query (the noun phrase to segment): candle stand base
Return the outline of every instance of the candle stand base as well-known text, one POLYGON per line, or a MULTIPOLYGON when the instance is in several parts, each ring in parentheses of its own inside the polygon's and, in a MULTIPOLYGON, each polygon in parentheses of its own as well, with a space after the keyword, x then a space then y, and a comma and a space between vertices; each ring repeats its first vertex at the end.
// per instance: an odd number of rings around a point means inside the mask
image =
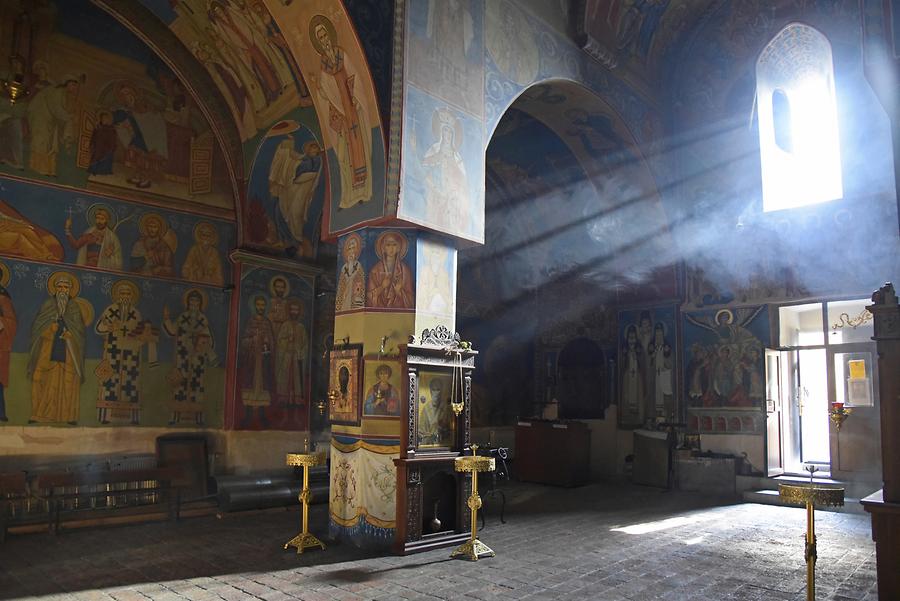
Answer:
POLYGON ((476 561, 481 557, 495 557, 495 552, 478 539, 468 541, 461 545, 451 553, 451 558, 461 556, 472 561, 476 561))
POLYGON ((284 549, 286 550, 291 547, 297 547, 297 554, 302 554, 306 548, 320 547, 322 550, 326 550, 326 545, 315 536, 313 534, 306 532, 308 533, 300 533, 284 545, 284 549))

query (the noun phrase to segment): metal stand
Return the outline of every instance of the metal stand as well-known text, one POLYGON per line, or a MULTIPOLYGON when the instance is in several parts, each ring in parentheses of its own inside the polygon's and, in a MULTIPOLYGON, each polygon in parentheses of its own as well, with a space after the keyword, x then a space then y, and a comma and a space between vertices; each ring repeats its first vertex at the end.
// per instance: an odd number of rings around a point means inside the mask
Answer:
POLYGON ((324 463, 324 454, 307 453, 291 453, 287 455, 287 466, 303 466, 303 486, 299 498, 302 504, 302 532, 289 541, 284 546, 285 550, 292 546, 297 548, 297 553, 302 554, 306 548, 320 547, 325 551, 326 545, 315 536, 308 531, 308 507, 310 498, 309 481, 309 468, 324 463))
POLYGON ((495 467, 495 458, 479 456, 475 455, 478 445, 471 445, 473 455, 456 458, 454 464, 455 471, 463 473, 468 472, 472 474, 472 491, 467 501, 467 505, 471 511, 471 535, 470 540, 460 546, 451 553, 451 558, 462 556, 471 561, 476 561, 481 557, 495 557, 495 552, 477 538, 477 514, 482 505, 481 499, 478 493, 478 472, 494 471, 495 467))
POLYGON ((792 503, 805 504, 807 520, 807 528, 805 539, 804 557, 807 565, 807 601, 815 601, 815 567, 817 556, 816 539, 814 521, 814 515, 815 505, 826 506, 842 506, 844 502, 844 488, 826 488, 809 485, 789 485, 779 484, 779 495, 782 500, 792 503))

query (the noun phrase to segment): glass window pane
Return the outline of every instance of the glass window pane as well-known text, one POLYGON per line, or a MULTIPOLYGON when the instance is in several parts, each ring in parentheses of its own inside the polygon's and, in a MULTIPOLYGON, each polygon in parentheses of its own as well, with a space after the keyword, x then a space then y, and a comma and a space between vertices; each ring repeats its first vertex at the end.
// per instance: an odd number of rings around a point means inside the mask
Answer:
POLYGON ((834 362, 836 391, 835 401, 849 407, 874 406, 873 363, 872 353, 867 352, 834 353, 834 362))
POLYGON ((874 328, 871 314, 865 308, 872 303, 869 299, 846 301, 831 301, 827 303, 827 323, 829 332, 828 344, 838 344, 852 342, 870 342, 874 333, 874 328))
POLYGON ((780 346, 785 347, 824 345, 823 316, 823 308, 821 302, 812 304, 779 307, 779 325, 780 333, 779 342, 780 346))

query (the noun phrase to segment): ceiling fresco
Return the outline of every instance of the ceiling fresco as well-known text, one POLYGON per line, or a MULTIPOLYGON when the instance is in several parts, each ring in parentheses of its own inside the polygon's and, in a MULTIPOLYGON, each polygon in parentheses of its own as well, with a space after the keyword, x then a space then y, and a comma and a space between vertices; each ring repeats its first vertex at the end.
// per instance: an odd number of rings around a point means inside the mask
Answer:
POLYGON ((310 106, 312 102, 308 87, 280 29, 261 0, 178 0, 163 2, 155 0, 140 1, 166 24, 205 67, 228 104, 243 140, 249 139, 297 106, 310 106))
POLYGON ((722 0, 577 0, 573 5, 570 16, 576 38, 585 51, 606 67, 620 72, 628 80, 650 90, 657 87, 665 56, 687 38, 691 29, 722 0))
MULTIPOLYGON (((231 214, 234 207, 233 177, 205 112, 179 75, 142 40, 108 14, 86 0, 59 2, 43 0, 36 2, 7 2, 0 5, 0 38, 6 44, 25 35, 29 41, 27 51, 18 50, 27 96, 15 104, 0 108, 0 140, 4 149, 0 162, 1 173, 133 199, 192 206, 224 216, 231 214), (92 33, 103 30, 103 37, 92 33)), ((2 76, 9 79, 12 60, 4 63, 2 76)))

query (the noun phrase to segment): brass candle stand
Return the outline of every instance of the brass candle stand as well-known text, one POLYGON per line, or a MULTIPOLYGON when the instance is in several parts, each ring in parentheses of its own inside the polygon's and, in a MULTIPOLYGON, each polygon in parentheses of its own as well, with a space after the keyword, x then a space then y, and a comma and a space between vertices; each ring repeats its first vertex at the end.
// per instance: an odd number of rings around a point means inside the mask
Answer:
POLYGON ((284 546, 285 550, 292 546, 296 548, 299 555, 307 548, 318 547, 325 551, 326 545, 315 536, 308 531, 308 509, 310 497, 309 482, 309 467, 324 464, 325 457, 323 453, 310 453, 307 442, 304 453, 288 453, 286 459, 287 466, 303 467, 303 485, 299 498, 302 504, 302 532, 289 541, 284 546))
POLYGON ((842 506, 844 502, 844 488, 832 488, 818 487, 811 485, 793 485, 779 484, 779 496, 784 502, 806 505, 807 529, 805 537, 805 550, 804 555, 807 566, 807 601, 815 601, 815 566, 817 557, 814 515, 815 506, 842 506))
POLYGON ((852 409, 843 407, 843 404, 833 403, 832 408, 829 412, 830 419, 834 424, 837 430, 840 431, 843 423, 852 412, 852 409))
POLYGON ((451 558, 462 556, 472 561, 476 561, 481 557, 495 557, 495 552, 477 538, 477 513, 483 504, 478 493, 478 473, 495 471, 495 459, 491 457, 476 456, 478 445, 471 445, 472 455, 457 457, 454 462, 454 468, 456 472, 465 473, 471 473, 472 491, 467 501, 467 505, 471 511, 471 536, 469 540, 451 553, 451 558))

